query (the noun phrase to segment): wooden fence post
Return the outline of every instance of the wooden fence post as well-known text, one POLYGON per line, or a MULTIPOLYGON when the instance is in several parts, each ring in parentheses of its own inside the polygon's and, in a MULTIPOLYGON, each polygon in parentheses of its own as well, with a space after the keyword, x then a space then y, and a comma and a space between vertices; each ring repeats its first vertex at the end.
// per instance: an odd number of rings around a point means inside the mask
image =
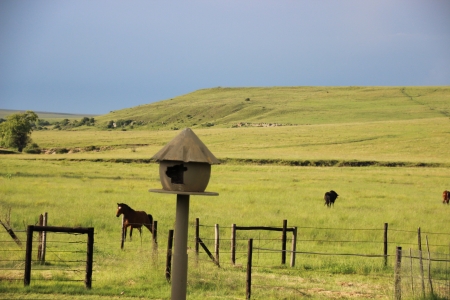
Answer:
MULTIPOLYGON (((39 261, 41 261, 42 255, 43 237, 42 238, 43 232, 39 232, 38 235, 38 242, 37 259, 39 261)), ((38 225, 41 226, 43 226, 43 214, 40 214, 39 217, 38 225)))
POLYGON ((33 227, 33 225, 29 225, 27 228, 26 252, 25 259, 24 283, 24 286, 28 286, 30 285, 31 273, 31 269, 32 251, 33 227))
POLYGON ((200 225, 199 222, 199 218, 196 218, 195 227, 195 251, 197 260, 198 260, 199 254, 199 241, 200 235, 199 230, 200 225))
POLYGON ((396 262, 395 267, 394 294, 394 299, 399 300, 401 299, 401 293, 402 289, 401 282, 401 266, 402 252, 402 248, 397 246, 396 251, 396 262))
POLYGON ((251 271, 252 265, 252 259, 253 243, 253 239, 249 239, 248 244, 247 264, 246 281, 246 299, 250 299, 251 295, 251 277, 252 269, 251 271))
POLYGON ((169 230, 168 241, 167 252, 166 263, 165 276, 167 281, 170 282, 171 280, 171 266, 172 256, 173 238, 174 230, 170 229, 172 230, 169 230))
POLYGON ((429 246, 428 241, 428 236, 426 236, 426 241, 428 257, 428 276, 429 284, 430 288, 431 296, 434 296, 434 292, 432 279, 431 274, 431 258, 429 246))
POLYGON ((287 226, 287 220, 283 220, 282 240, 282 255, 281 264, 285 264, 286 262, 286 246, 287 236, 286 232, 287 226))
MULTIPOLYGON (((45 264, 46 256, 46 247, 47 233, 48 232, 44 231, 42 233, 42 250, 41 255, 40 264, 45 264)), ((48 224, 48 213, 46 212, 44 212, 43 219, 43 226, 47 226, 48 224)))
POLYGON ((85 283, 85 287, 89 289, 92 287, 92 282, 93 262, 94 242, 94 228, 90 227, 92 228, 88 228, 88 233, 87 250, 86 271, 85 283))
POLYGON ((153 251, 156 252, 157 252, 158 247, 157 234, 157 227, 158 223, 155 219, 152 224, 152 231, 153 251))
POLYGON ((232 224, 231 233, 231 262, 234 266, 235 264, 235 260, 236 242, 236 224, 232 224))
POLYGON ((384 263, 385 267, 387 267, 388 261, 388 223, 384 223, 384 263))
POLYGON ((215 224, 215 259, 218 265, 219 265, 219 224, 215 224))
POLYGON ((296 250, 297 232, 297 227, 293 227, 293 231, 292 248, 291 259, 290 266, 293 267, 295 266, 296 250))
POLYGON ((419 255, 420 273, 421 278, 422 294, 423 298, 425 298, 425 287, 424 276, 424 272, 422 254, 422 249, 421 234, 421 230, 419 226, 418 231, 418 243, 419 255))
POLYGON ((122 220, 121 237, 121 249, 125 248, 124 247, 124 243, 126 238, 125 228, 125 224, 124 226, 125 218, 123 214, 122 216, 122 220))

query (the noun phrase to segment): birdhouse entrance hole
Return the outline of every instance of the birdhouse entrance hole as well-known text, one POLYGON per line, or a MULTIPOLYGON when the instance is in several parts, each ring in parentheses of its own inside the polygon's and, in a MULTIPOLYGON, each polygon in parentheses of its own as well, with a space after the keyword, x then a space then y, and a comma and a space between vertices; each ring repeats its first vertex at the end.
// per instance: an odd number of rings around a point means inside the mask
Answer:
POLYGON ((171 180, 171 183, 174 184, 184 184, 184 178, 183 174, 189 169, 182 164, 178 164, 180 165, 176 165, 167 167, 166 174, 171 180))

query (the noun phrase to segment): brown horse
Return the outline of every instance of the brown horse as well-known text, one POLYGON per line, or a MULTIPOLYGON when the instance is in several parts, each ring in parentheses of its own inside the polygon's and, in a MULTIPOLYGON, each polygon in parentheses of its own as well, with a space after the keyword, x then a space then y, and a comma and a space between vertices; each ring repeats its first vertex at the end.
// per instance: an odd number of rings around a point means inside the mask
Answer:
POLYGON ((124 216, 123 233, 123 237, 126 238, 127 228, 131 226, 130 233, 130 241, 132 238, 132 234, 133 228, 137 228, 142 235, 141 228, 143 224, 152 234, 152 228, 153 220, 152 215, 147 213, 143 211, 136 211, 130 207, 126 204, 122 203, 117 203, 118 206, 116 214, 116 217, 119 217, 122 213, 124 216))
POLYGON ((449 204, 450 192, 450 191, 445 190, 442 195, 443 199, 442 203, 443 202, 445 204, 449 204))

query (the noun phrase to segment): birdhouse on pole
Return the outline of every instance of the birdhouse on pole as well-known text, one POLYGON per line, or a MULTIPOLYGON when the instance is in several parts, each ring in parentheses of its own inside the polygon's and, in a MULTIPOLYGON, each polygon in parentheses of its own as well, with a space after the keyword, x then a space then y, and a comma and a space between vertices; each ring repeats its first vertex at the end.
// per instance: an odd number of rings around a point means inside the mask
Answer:
POLYGON ((209 150, 205 145, 190 128, 186 128, 151 158, 160 163, 159 172, 161 182, 163 190, 175 192, 188 192, 200 193, 204 192, 209 182, 212 164, 219 164, 220 162, 209 150))
POLYGON ((186 128, 158 152, 152 158, 160 163, 159 169, 160 179, 162 185, 162 189, 149 189, 150 192, 173 194, 177 195, 176 213, 173 261, 172 278, 171 282, 172 288, 171 300, 185 300, 187 288, 187 271, 188 265, 187 248, 189 220, 189 209, 190 195, 218 196, 217 192, 206 192, 205 190, 209 182, 212 164, 220 164, 219 160, 215 157, 194 133, 190 128, 186 128))

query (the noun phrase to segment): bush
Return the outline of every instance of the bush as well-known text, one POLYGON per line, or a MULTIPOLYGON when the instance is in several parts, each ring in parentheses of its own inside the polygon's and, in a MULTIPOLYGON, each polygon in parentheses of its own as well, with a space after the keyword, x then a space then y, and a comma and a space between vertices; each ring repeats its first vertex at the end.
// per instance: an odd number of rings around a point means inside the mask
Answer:
POLYGON ((58 154, 65 154, 69 152, 69 150, 65 148, 58 148, 54 151, 58 154))
POLYGON ((36 143, 31 143, 33 144, 28 145, 24 150, 25 153, 32 154, 40 154, 42 152, 40 148, 36 143))

